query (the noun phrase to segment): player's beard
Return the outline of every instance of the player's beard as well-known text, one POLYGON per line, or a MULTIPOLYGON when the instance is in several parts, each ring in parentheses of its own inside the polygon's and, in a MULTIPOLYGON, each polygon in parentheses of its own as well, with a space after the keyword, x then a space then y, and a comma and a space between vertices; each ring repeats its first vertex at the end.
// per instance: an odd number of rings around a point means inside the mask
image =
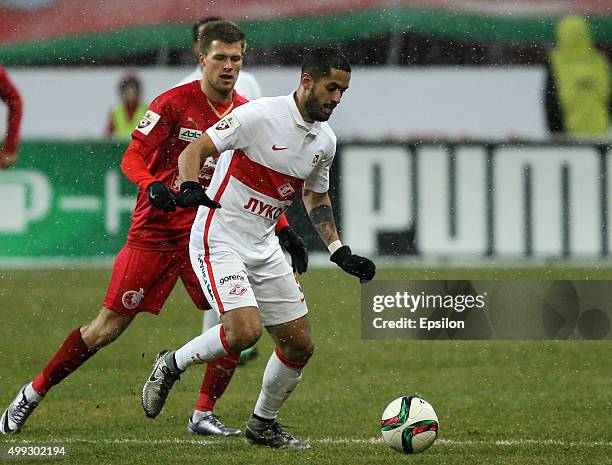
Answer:
POLYGON ((327 121, 331 115, 325 114, 322 110, 324 106, 318 101, 313 90, 308 96, 305 103, 305 109, 309 117, 315 121, 327 121))
POLYGON ((216 92, 227 99, 231 97, 235 85, 236 79, 234 79, 233 83, 229 86, 218 82, 214 82, 208 78, 208 83, 211 88, 216 92))

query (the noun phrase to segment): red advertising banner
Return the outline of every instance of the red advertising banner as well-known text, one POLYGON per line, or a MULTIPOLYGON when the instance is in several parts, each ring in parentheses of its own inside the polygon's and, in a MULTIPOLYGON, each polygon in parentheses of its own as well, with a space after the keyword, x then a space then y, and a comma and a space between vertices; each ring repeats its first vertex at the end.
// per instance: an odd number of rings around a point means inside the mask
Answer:
POLYGON ((541 0, 536 2, 531 0, 315 0, 307 2, 264 0, 220 0, 200 3, 189 0, 104 0, 28 0, 0 0, 0 62, 6 65, 49 64, 99 59, 109 56, 125 56, 162 49, 184 49, 190 45, 190 24, 196 19, 214 15, 235 20, 244 28, 252 48, 263 48, 337 42, 383 35, 393 31, 402 31, 460 40, 467 39, 481 42, 500 41, 510 43, 550 43, 554 41, 553 29, 559 17, 571 13, 587 15, 596 43, 612 43, 612 0, 585 0, 577 1, 541 0))
POLYGON ((0 3, 0 18, 3 26, 0 30, 0 43, 14 43, 139 27, 173 23, 190 22, 198 18, 213 15, 222 16, 241 22, 274 21, 314 16, 322 17, 331 15, 348 14, 374 9, 381 10, 403 8, 412 8, 499 17, 542 18, 555 17, 570 13, 590 15, 610 15, 612 11, 612 0, 589 0, 573 1, 541 0, 536 2, 528 0, 333 0, 302 2, 266 0, 218 0, 214 2, 206 2, 200 6, 192 0, 149 0, 145 2, 130 0, 83 0, 78 2, 71 0, 37 0, 26 2, 18 0, 6 0, 0 3))

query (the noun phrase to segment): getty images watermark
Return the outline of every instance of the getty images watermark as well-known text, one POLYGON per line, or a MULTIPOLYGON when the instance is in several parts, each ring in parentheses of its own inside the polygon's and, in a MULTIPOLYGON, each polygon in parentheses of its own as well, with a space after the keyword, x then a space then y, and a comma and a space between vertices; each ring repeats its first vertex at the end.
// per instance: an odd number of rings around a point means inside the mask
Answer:
POLYGON ((611 339, 610 323, 612 319, 612 282, 604 281, 373 281, 362 285, 362 336, 366 339, 542 339, 611 339))
POLYGON ((445 309, 460 312, 485 308, 486 293, 479 295, 451 295, 429 294, 422 291, 418 294, 413 294, 407 291, 397 291, 391 295, 385 294, 375 295, 372 299, 372 311, 379 313, 391 309, 400 309, 409 312, 411 316, 388 320, 381 316, 374 318, 372 325, 378 329, 387 328, 398 329, 405 328, 416 329, 416 328, 429 330, 434 329, 465 329, 465 321, 447 318, 435 319, 420 316, 415 318, 412 314, 421 315, 422 310, 445 309))

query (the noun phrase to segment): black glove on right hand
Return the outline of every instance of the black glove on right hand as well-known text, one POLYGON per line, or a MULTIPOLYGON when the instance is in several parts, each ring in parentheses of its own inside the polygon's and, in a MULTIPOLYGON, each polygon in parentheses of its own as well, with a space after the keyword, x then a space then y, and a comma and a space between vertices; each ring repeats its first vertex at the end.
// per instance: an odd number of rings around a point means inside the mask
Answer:
POLYGON ((338 249, 331 255, 330 260, 338 265, 341 269, 350 274, 359 278, 362 282, 371 280, 374 277, 376 268, 374 263, 367 258, 352 254, 350 247, 345 245, 338 249))
POLYGON ((176 197, 170 188, 160 181, 154 181, 147 186, 147 192, 149 201, 155 208, 160 209, 166 212, 174 212, 176 209, 176 197))
POLYGON ((193 181, 185 181, 180 186, 180 194, 176 200, 176 204, 184 208, 200 205, 203 205, 212 209, 221 208, 221 205, 208 197, 203 187, 199 182, 193 181))

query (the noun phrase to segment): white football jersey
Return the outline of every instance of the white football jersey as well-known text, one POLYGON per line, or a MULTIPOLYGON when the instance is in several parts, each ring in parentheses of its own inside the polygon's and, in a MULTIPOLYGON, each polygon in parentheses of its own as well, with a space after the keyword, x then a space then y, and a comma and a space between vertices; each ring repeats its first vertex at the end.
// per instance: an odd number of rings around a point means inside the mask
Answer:
MULTIPOLYGON (((235 89, 237 93, 249 100, 259 99, 262 95, 261 88, 253 75, 245 71, 241 70, 235 85, 235 89)), ((198 65, 196 69, 172 87, 177 87, 189 83, 196 80, 201 80, 202 76, 202 68, 198 65)))
POLYGON ((207 193, 222 205, 221 209, 211 210, 205 207, 200 207, 192 228, 190 247, 196 252, 208 255, 230 250, 238 254, 248 266, 263 263, 277 251, 279 244, 273 230, 279 217, 292 204, 296 191, 303 186, 315 192, 322 193, 327 192, 329 187, 329 171, 336 151, 336 137, 326 122, 307 123, 302 119, 292 94, 287 96, 262 98, 240 106, 206 131, 221 154, 207 193))

